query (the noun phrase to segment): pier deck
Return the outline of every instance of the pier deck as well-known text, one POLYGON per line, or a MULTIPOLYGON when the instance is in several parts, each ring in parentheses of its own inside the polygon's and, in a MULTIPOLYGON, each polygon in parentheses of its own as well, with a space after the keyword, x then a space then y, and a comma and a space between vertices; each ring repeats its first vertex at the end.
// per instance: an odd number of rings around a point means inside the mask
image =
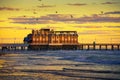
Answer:
POLYGON ((27 49, 29 45, 30 44, 17 43, 7 43, 5 44, 0 44, 0 49, 3 50, 27 50, 27 49))
POLYGON ((54 47, 59 50, 59 47, 61 49, 65 48, 69 50, 71 49, 71 50, 75 49, 73 50, 120 50, 120 44, 114 43, 115 44, 111 43, 100 43, 94 44, 90 43, 92 44, 88 43, 84 43, 74 44, 61 44, 57 45, 53 44, 31 44, 17 43, 13 44, 15 43, 10 43, 12 44, 0 44, 0 49, 3 50, 5 49, 10 50, 26 50, 30 47, 28 46, 33 46, 42 47, 47 45, 49 51, 49 47, 51 49, 50 47, 52 46, 52 47, 56 46, 54 47), (70 49, 66 47, 68 46, 65 45, 67 45, 71 48, 70 49), (58 49, 57 47, 58 45, 58 49))
POLYGON ((120 50, 120 44, 114 43, 99 43, 95 44, 85 43, 86 44, 82 43, 78 45, 78 48, 81 50, 85 50, 83 49, 90 50, 92 49, 93 50, 120 50))

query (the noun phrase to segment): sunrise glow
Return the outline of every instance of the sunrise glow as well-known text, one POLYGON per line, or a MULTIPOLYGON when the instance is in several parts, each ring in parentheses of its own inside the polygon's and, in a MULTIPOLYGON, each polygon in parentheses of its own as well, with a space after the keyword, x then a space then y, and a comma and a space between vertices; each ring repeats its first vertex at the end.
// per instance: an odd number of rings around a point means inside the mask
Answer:
POLYGON ((32 29, 48 28, 53 29, 57 31, 58 30, 64 31, 66 30, 73 31, 73 30, 78 32, 79 36, 79 43, 91 43, 94 41, 96 41, 96 43, 120 43, 120 7, 119 9, 120 4, 120 0, 0 0, 0 43, 22 43, 23 41, 23 39, 27 34, 31 33, 32 29))

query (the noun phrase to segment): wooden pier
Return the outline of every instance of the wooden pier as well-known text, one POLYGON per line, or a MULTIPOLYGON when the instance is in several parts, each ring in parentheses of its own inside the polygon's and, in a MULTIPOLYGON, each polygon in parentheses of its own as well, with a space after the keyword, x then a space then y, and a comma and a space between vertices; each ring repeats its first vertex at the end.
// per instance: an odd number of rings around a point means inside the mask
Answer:
POLYGON ((107 43, 101 44, 102 43, 96 44, 89 44, 85 43, 87 44, 80 44, 78 45, 78 49, 83 50, 120 50, 120 44, 107 43))
POLYGON ((30 44, 17 43, 14 44, 14 43, 9 44, 11 43, 7 44, 0 44, 0 50, 27 50, 29 45, 30 44))
POLYGON ((29 47, 32 47, 31 49, 31 51, 33 47, 33 50, 35 48, 39 48, 34 50, 40 50, 44 49, 44 51, 46 47, 48 51, 49 50, 62 50, 60 49, 67 50, 120 50, 120 44, 107 43, 101 44, 102 43, 97 44, 99 43, 96 44, 92 43, 94 44, 87 43, 83 44, 85 43, 74 44, 76 45, 68 44, 63 45, 65 44, 58 45, 54 45, 50 44, 51 45, 47 44, 41 44, 43 45, 39 44, 33 44, 35 45, 31 44, 33 45, 29 44, 20 43, 17 43, 13 44, 0 44, 0 50, 30 50, 29 47))

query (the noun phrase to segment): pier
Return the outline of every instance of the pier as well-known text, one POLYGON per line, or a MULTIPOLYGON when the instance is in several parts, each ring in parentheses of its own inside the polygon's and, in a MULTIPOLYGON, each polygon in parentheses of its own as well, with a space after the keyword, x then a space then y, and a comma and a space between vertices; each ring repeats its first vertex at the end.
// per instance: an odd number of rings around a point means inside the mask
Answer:
POLYGON ((13 43, 9 44, 0 44, 0 50, 32 50, 32 49, 35 50, 120 50, 120 44, 115 43, 117 44, 115 44, 111 43, 113 44, 109 43, 105 43, 104 44, 102 43, 97 44, 99 43, 96 44, 92 43, 91 44, 89 43, 80 43, 75 45, 69 44, 66 45, 70 45, 69 46, 65 46, 66 44, 62 44, 56 45, 58 44, 54 45, 56 44, 29 44, 19 43, 11 44, 13 43), (33 47, 31 48, 29 49, 29 47, 33 47))
POLYGON ((115 44, 111 43, 98 43, 96 44, 92 43, 94 44, 86 43, 87 44, 81 43, 83 44, 79 44, 78 47, 79 50, 120 50, 120 44, 114 43, 115 44))
POLYGON ((27 50, 28 49, 28 45, 30 44, 17 43, 7 43, 9 44, 5 43, 7 44, 0 44, 0 50, 27 50))

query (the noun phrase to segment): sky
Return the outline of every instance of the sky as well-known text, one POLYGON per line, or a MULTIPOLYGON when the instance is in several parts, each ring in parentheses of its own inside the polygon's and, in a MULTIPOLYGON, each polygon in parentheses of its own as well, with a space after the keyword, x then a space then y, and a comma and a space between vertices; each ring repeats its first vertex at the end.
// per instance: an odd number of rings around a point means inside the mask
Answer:
POLYGON ((30 31, 33 29, 50 28, 50 29, 66 31, 66 30, 71 31, 77 31, 79 36, 79 43, 91 43, 94 41, 97 43, 120 43, 120 0, 0 0, 0 43, 21 43, 23 42, 23 38, 28 34, 32 32, 30 31))

